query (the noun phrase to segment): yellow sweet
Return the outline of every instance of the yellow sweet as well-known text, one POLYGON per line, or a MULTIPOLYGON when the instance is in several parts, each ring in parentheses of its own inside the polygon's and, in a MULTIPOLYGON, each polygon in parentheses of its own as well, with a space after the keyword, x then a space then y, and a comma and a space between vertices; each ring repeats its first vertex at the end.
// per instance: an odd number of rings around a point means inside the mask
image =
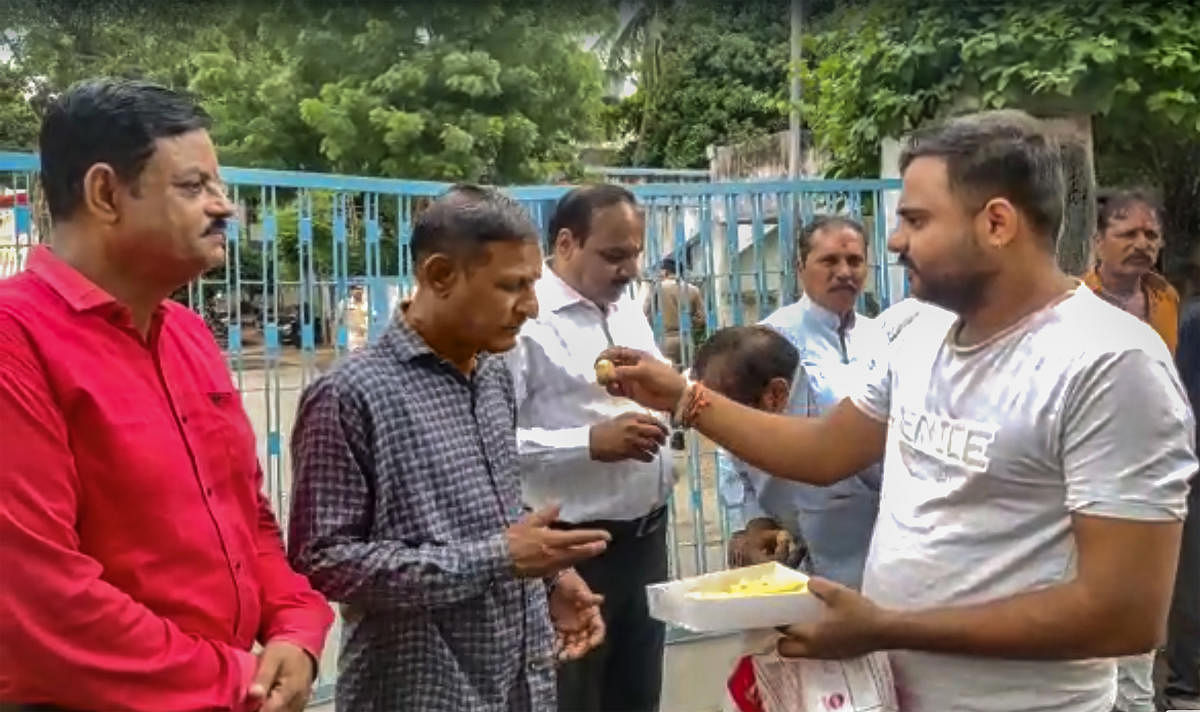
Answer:
POLYGON ((615 379, 616 373, 615 366, 611 360, 607 359, 600 359, 595 362, 594 366, 598 383, 604 385, 615 379))
POLYGON ((690 597, 704 600, 723 599, 782 594, 789 593, 803 593, 806 589, 806 582, 794 580, 778 580, 768 576, 752 579, 743 578, 730 585, 727 589, 719 591, 696 591, 686 594, 690 597))

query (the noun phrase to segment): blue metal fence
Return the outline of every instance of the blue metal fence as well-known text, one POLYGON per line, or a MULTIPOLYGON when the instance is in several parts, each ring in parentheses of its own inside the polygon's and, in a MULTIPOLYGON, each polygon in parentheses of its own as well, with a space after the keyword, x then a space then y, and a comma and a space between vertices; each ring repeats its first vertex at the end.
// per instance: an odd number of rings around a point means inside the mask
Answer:
MULTIPOLYGON (((176 297, 204 315, 223 347, 258 436, 268 489, 282 520, 287 516, 290 473, 287 441, 300 390, 336 358, 379 337, 398 301, 413 289, 410 242, 412 219, 424 203, 449 187, 444 183, 265 170, 230 168, 221 171, 239 211, 229 225, 226 264, 181 291, 176 297)), ((705 333, 727 325, 751 323, 797 298, 794 236, 799 226, 819 212, 855 215, 869 227, 871 274, 861 307, 882 309, 901 293, 900 271, 886 259, 889 206, 900 188, 897 180, 789 180, 725 183, 698 182, 690 174, 687 181, 628 185, 645 207, 647 220, 645 267, 648 278, 662 257, 675 256, 681 278, 698 286, 703 294, 705 333)), ((671 503, 671 574, 680 577, 722 568, 728 527, 717 492, 715 452, 710 442, 689 434, 685 452, 676 458, 681 479, 671 503)), ((33 200, 12 210, 13 236, 0 232, 0 263, 19 267, 38 230, 33 200)), ((0 152, 0 193, 36 195, 37 156, 0 152)), ((503 189, 524 204, 544 232, 555 201, 570 187, 557 186, 511 186, 503 189)), ((683 362, 690 365, 699 335, 692 331, 688 300, 681 298, 679 319, 683 362)), ((322 666, 321 694, 327 694, 336 669, 334 644, 322 666)), ((649 278, 640 284, 638 299, 659 287, 649 278)), ((650 317, 657 336, 663 337, 662 313, 650 317)))

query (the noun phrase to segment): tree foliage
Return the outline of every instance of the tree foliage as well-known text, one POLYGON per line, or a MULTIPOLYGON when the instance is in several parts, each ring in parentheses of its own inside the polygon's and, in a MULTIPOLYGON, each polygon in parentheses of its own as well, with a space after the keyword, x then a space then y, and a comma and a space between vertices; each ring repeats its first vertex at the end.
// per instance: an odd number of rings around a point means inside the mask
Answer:
POLYGON ((1169 234, 1178 235, 1173 249, 1182 250, 1200 234, 1198 147, 1200 143, 1200 5, 1089 0, 1054 3, 998 3, 981 0, 877 0, 844 8, 826 19, 808 44, 808 54, 816 59, 805 70, 806 98, 802 114, 830 158, 832 175, 877 175, 880 138, 902 134, 930 120, 970 110, 1016 106, 1042 116, 1093 114, 1099 182, 1108 184, 1136 180, 1158 186, 1167 198, 1169 234))
POLYGON ((1200 132, 1200 39, 1200 11, 1184 5, 1132 4, 1109 0, 1085 0, 1048 4, 903 0, 880 0, 838 12, 808 44, 816 62, 807 73, 806 119, 829 150, 839 172, 864 174, 876 166, 880 136, 898 135, 929 120, 960 111, 1019 106, 1040 115, 1095 114, 1102 120, 1121 120, 1140 133, 1148 119, 1169 129, 1200 132))
POLYGON ((660 3, 659 12, 665 13, 655 77, 648 89, 641 73, 637 92, 619 110, 627 131, 638 136, 626 149, 626 159, 637 164, 678 168, 707 166, 707 147, 713 144, 737 142, 787 128, 788 33, 786 4, 769 0, 747 0, 739 4, 716 0, 690 0, 679 3, 660 3))
POLYGON ((110 2, 77 4, 42 0, 13 0, 20 10, 10 18, 8 37, 14 38, 12 75, 33 85, 29 105, 21 109, 20 90, 0 74, 0 121, 16 121, 14 130, 3 135, 9 147, 29 147, 29 120, 43 100, 80 78, 99 75, 144 77, 193 91, 215 117, 214 134, 223 164, 330 171, 385 176, 506 183, 537 181, 574 168, 574 142, 590 137, 597 128, 602 76, 598 60, 582 48, 579 40, 605 17, 582 3, 518 2, 438 3, 406 1, 333 7, 310 0, 205 6, 203 14, 187 4, 110 2))

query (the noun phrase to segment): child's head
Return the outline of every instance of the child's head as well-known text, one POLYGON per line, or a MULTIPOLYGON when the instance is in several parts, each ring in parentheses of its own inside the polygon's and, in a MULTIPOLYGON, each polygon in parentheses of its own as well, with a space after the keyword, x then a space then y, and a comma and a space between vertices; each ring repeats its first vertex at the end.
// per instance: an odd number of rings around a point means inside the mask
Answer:
POLYGON ((786 338, 771 328, 759 325, 724 328, 714 333, 698 350, 692 370, 693 377, 708 387, 735 401, 754 408, 771 412, 782 412, 788 405, 792 379, 799 365, 799 352, 786 338))

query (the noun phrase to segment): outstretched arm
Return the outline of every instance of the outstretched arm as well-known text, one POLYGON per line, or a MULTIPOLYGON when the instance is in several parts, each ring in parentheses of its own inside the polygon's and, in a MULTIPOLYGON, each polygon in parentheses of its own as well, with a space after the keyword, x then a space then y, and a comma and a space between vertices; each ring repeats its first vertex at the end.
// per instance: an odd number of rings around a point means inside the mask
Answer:
MULTIPOLYGON (((772 414, 745 406, 700 386, 705 405, 696 410, 694 427, 742 460, 775 476, 818 485, 828 485, 850 476, 882 458, 886 439, 887 386, 886 382, 868 387, 868 395, 853 402, 845 399, 823 417, 811 418, 772 414)), ((610 392, 631 398, 646 407, 668 412, 674 411, 689 387, 685 378, 648 354, 630 349, 613 348, 600 355, 616 364, 615 377, 608 385, 610 392)))

